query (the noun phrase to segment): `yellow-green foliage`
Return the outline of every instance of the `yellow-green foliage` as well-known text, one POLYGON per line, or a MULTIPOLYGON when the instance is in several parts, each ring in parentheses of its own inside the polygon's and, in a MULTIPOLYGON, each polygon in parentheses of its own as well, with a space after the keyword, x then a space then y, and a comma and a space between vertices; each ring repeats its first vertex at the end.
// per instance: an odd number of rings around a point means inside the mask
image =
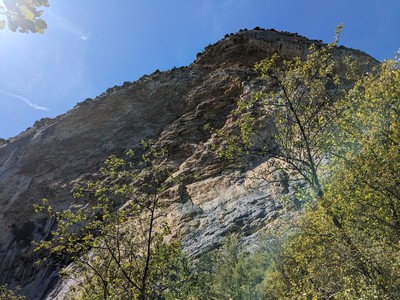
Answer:
POLYGON ((85 197, 89 202, 84 206, 56 212, 47 201, 36 208, 46 212, 57 221, 58 227, 52 234, 52 239, 41 242, 36 248, 37 252, 43 251, 51 257, 57 257, 73 263, 62 271, 63 275, 75 281, 70 294, 70 299, 159 299, 175 299, 184 297, 190 270, 188 261, 181 251, 179 243, 164 241, 170 229, 162 219, 164 212, 160 194, 168 186, 164 183, 169 171, 161 164, 165 158, 165 152, 155 150, 146 144, 146 150, 138 164, 132 161, 134 153, 130 151, 126 160, 113 156, 108 159, 101 171, 105 179, 88 183, 85 188, 78 188, 75 193, 75 197, 85 197))
POLYGON ((310 188, 318 195, 323 194, 319 176, 322 161, 327 158, 333 144, 337 125, 336 121, 343 112, 337 103, 345 96, 346 88, 357 80, 356 65, 347 58, 342 58, 346 66, 338 73, 339 63, 334 54, 335 48, 335 43, 324 47, 312 45, 309 49, 305 60, 299 57, 288 60, 284 60, 276 54, 269 58, 262 61, 256 65, 256 70, 261 74, 260 78, 263 82, 263 88, 249 99, 245 98, 238 100, 236 109, 233 113, 234 124, 232 132, 214 131, 221 142, 214 146, 220 156, 233 160, 238 156, 255 151, 258 155, 274 157, 272 168, 277 170, 282 169, 296 173, 303 180, 308 183, 310 188), (270 131, 274 132, 274 139, 263 141, 264 134, 256 131, 261 121, 272 120, 270 131), (251 142, 261 136, 257 149, 252 149, 253 143, 251 142))
POLYGON ((273 272, 269 273, 266 279, 266 295, 273 295, 275 299, 397 299, 400 294, 400 255, 398 246, 400 242, 400 183, 400 73, 396 61, 387 61, 374 73, 365 75, 339 104, 347 108, 340 119, 336 120, 337 128, 337 138, 333 146, 338 156, 330 162, 323 196, 319 198, 315 207, 305 212, 295 235, 282 248, 281 260, 273 272))

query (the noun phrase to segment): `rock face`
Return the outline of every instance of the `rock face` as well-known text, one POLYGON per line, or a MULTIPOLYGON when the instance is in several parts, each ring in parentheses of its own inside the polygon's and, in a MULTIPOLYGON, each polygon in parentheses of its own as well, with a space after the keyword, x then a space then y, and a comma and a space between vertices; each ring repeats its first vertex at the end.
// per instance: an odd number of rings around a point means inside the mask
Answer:
MULTIPOLYGON (((203 127, 207 124, 215 128, 226 128, 230 126, 231 112, 240 97, 248 97, 253 90, 256 77, 253 68, 255 63, 276 53, 286 58, 304 55, 311 44, 321 42, 309 40, 296 34, 282 33, 271 30, 250 30, 227 36, 219 42, 206 48, 189 67, 175 68, 165 72, 158 71, 135 82, 112 88, 94 99, 87 99, 66 113, 54 119, 47 119, 36 122, 34 126, 0 147, 0 283, 9 283, 11 287, 20 285, 29 299, 45 299, 58 280, 56 267, 47 269, 35 267, 30 241, 47 237, 54 223, 33 211, 33 204, 40 202, 43 197, 51 199, 57 209, 67 209, 74 201, 69 193, 76 184, 93 176, 110 153, 119 155, 130 148, 137 146, 141 140, 151 138, 168 149, 170 162, 179 174, 191 174, 192 180, 170 189, 171 207, 168 218, 176 238, 180 238, 186 251, 195 257, 207 248, 218 246, 224 236, 231 232, 240 232, 244 242, 248 241, 282 214, 278 198, 290 190, 284 185, 256 187, 252 175, 263 167, 263 161, 248 158, 243 167, 237 168, 219 159, 210 148, 215 138, 203 127)), ((336 55, 349 55, 376 65, 375 60, 362 52, 339 47, 336 55)), ((265 135, 272 135, 273 129, 273 125, 265 127, 265 135)), ((48 299, 54 299, 54 293, 48 299)))

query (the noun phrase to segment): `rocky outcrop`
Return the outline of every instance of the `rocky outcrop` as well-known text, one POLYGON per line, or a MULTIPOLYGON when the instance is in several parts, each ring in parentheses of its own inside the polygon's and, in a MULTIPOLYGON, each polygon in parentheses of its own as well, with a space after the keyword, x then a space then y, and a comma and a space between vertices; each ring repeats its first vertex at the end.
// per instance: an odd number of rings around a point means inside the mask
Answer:
MULTIPOLYGON (((215 128, 229 128, 231 120, 230 115, 237 99, 249 96, 257 83, 253 67, 256 62, 275 53, 287 58, 304 55, 311 44, 321 42, 309 40, 299 35, 259 29, 241 32, 227 36, 219 42, 206 48, 189 67, 175 68, 165 72, 158 71, 135 82, 128 82, 110 89, 94 99, 85 100, 66 113, 54 119, 45 119, 38 122, 31 128, 14 138, 0 144, 0 283, 7 282, 12 286, 20 285, 29 299, 44 299, 58 280, 56 266, 45 268, 35 266, 30 241, 46 238, 54 225, 52 221, 34 212, 33 205, 45 197, 51 200, 56 209, 64 209, 75 203, 70 194, 74 186, 94 176, 104 160, 111 154, 119 155, 130 148, 135 148, 142 139, 154 139, 156 143, 168 149, 169 162, 177 174, 186 174, 190 180, 170 189, 170 207, 168 218, 173 230, 173 236, 180 239, 186 251, 195 257, 209 247, 217 247, 226 234, 239 231, 245 243, 282 214, 278 196, 290 192, 287 185, 259 186, 255 187, 254 174, 262 170, 264 161, 250 157, 239 167, 230 165, 217 157, 210 148, 215 138, 205 128, 206 123, 215 128)), ((349 54, 360 60, 375 64, 375 60, 361 52, 340 47, 336 49, 338 56, 349 54)), ((272 135, 273 125, 264 127, 265 135, 272 135)))

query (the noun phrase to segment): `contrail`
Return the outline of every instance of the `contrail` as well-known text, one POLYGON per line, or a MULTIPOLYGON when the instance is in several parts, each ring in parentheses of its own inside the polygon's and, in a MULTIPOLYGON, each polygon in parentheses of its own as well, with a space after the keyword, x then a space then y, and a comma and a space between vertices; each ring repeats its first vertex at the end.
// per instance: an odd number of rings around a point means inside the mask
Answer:
POLYGON ((24 102, 31 107, 38 110, 49 111, 49 108, 41 106, 38 105, 32 102, 28 99, 24 97, 17 94, 12 93, 1 90, 0 91, 1 94, 9 96, 20 100, 24 102))

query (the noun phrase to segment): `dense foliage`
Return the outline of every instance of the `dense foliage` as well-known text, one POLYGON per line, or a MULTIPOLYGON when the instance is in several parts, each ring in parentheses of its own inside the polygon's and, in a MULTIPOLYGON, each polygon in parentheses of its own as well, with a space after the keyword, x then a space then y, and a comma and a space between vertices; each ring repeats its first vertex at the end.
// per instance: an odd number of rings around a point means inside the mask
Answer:
POLYGON ((239 244, 239 239, 235 234, 226 238, 221 249, 204 254, 194 266, 192 271, 195 278, 191 288, 191 299, 197 299, 201 300, 212 299, 239 299, 243 300, 250 299, 262 299, 263 290, 262 286, 265 270, 272 264, 267 252, 260 248, 253 252, 247 251, 244 247, 239 244))
POLYGON ((277 272, 268 284, 279 298, 354 299, 396 299, 400 294, 399 228, 400 190, 399 180, 400 170, 400 72, 396 61, 387 61, 375 72, 361 78, 347 96, 341 100, 347 108, 342 118, 337 121, 336 156, 330 164, 323 196, 319 198, 315 206, 305 212, 296 233, 282 248, 281 272, 277 272), (275 284, 282 284, 280 290, 275 284))

